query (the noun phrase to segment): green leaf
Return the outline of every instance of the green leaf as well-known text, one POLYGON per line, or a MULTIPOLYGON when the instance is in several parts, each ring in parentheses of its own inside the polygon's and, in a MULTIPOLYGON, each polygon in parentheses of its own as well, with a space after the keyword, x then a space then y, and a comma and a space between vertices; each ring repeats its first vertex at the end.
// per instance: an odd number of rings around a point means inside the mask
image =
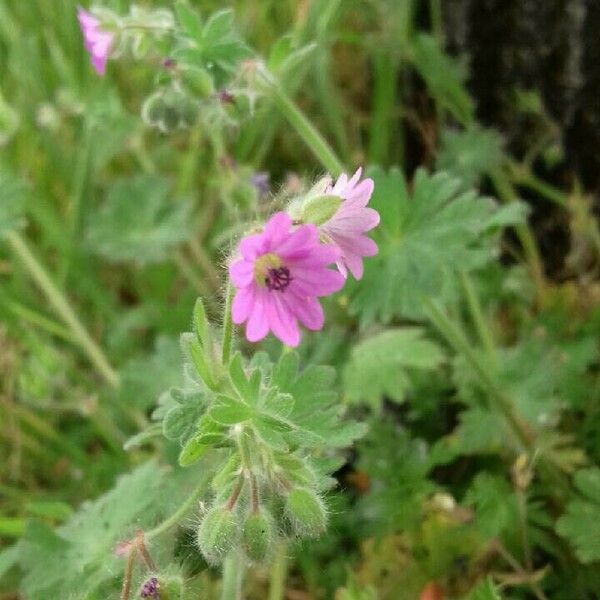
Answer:
POLYGON ((209 45, 219 43, 229 35, 231 34, 234 18, 234 14, 232 9, 225 9, 212 14, 205 25, 202 33, 205 43, 209 45))
POLYGON ((595 467, 578 471, 574 478, 575 485, 586 498, 573 500, 568 504, 565 513, 561 516, 556 525, 556 531, 574 546, 577 557, 584 563, 600 560, 600 531, 598 527, 600 520, 600 468, 595 467))
POLYGON ((198 341, 205 349, 210 349, 211 345, 210 328, 205 309, 204 304, 201 298, 197 298, 193 312, 193 324, 195 333, 198 341))
POLYGON ((175 8, 178 21, 185 34, 193 39, 200 39, 202 36, 202 23, 199 14, 194 10, 188 6, 187 2, 181 0, 175 3, 175 8))
POLYGON ((180 466, 184 467, 189 466, 198 460, 210 449, 216 444, 224 440, 224 436, 222 434, 214 433, 210 433, 193 436, 187 440, 179 455, 178 461, 180 466))
POLYGON ((20 549, 19 545, 13 545, 0 551, 0 579, 12 568, 17 564, 20 558, 20 549))
POLYGON ((21 229, 25 224, 25 203, 27 195, 27 189, 21 180, 7 172, 0 172, 0 240, 4 237, 11 231, 21 229))
POLYGON ((436 168, 450 172, 461 179, 465 189, 478 184, 482 176, 498 165, 502 158, 502 141, 498 133, 491 129, 486 129, 476 126, 461 131, 451 130, 444 130, 441 137, 441 146, 436 159, 436 168))
POLYGON ((438 103, 449 111, 462 125, 471 123, 474 118, 474 104, 464 85, 465 75, 460 65, 452 58, 443 52, 435 38, 427 34, 419 34, 414 39, 412 45, 412 56, 413 64, 425 81, 430 93, 438 103))
POLYGON ((297 428, 287 434, 289 439, 306 447, 346 447, 365 433, 365 425, 343 418, 343 407, 339 404, 334 386, 335 370, 330 367, 311 365, 299 373, 299 360, 296 353, 291 352, 283 355, 274 367, 270 382, 274 386, 282 393, 290 395, 294 400, 293 408, 286 418, 290 422, 297 428))
POLYGON ((168 411, 164 417, 162 425, 163 433, 167 439, 178 440, 183 444, 196 430, 197 424, 206 407, 206 400, 203 394, 199 392, 191 392, 175 394, 171 392, 172 397, 177 399, 177 404, 168 411))
POLYGON ((190 204, 182 201, 173 202, 169 197, 170 184, 166 179, 152 175, 141 175, 127 179, 120 180, 112 186, 103 205, 90 220, 87 229, 87 245, 97 254, 114 262, 131 261, 142 263, 159 262, 167 259, 170 251, 179 244, 189 239, 191 233, 190 204))
POLYGON ((181 337, 181 344, 187 353, 191 363, 197 374, 207 388, 214 391, 217 387, 213 370, 212 358, 210 354, 210 348, 206 349, 200 344, 197 338, 188 333, 184 333, 181 337))
POLYGON ((129 438, 123 445, 123 450, 128 451, 139 447, 161 435, 163 432, 162 424, 158 423, 154 423, 145 429, 129 438))
POLYGON ((211 407, 209 414, 212 419, 221 424, 226 426, 235 424, 246 421, 254 416, 254 412, 250 406, 235 398, 221 394, 217 398, 217 403, 211 407))
POLYGON ((118 394, 119 401, 131 406, 136 406, 145 410, 153 405, 164 390, 181 383, 181 352, 179 345, 175 339, 162 336, 156 340, 154 351, 146 356, 132 359, 127 363, 121 372, 121 384, 118 394))
POLYGON ((256 407, 259 401, 260 389, 262 379, 262 375, 260 369, 252 369, 249 379, 246 374, 244 368, 241 354, 237 351, 230 362, 229 372, 231 380, 235 388, 239 395, 249 406, 256 407))
POLYGON ((19 561, 26 573, 22 583, 22 591, 27 597, 34 598, 54 597, 59 598, 87 598, 107 582, 113 580, 115 572, 122 572, 122 559, 114 555, 114 549, 118 541, 127 539, 137 530, 153 523, 166 502, 171 502, 172 491, 181 486, 180 482, 167 482, 167 470, 159 468, 155 461, 149 461, 128 474, 119 478, 114 488, 93 502, 87 502, 63 525, 54 531, 42 523, 30 522, 20 545, 19 561))
POLYGON ((500 593, 490 577, 480 583, 468 593, 462 600, 502 600, 500 593))
POLYGON ((405 328, 385 331, 362 341, 352 349, 350 359, 344 370, 344 389, 347 396, 351 401, 365 400, 374 407, 379 407, 382 399, 386 397, 399 402, 403 400, 407 391, 411 386, 410 373, 411 369, 430 370, 436 369, 444 359, 440 345, 424 337, 424 331, 420 328, 405 328))
POLYGON ((428 174, 425 170, 418 170, 415 176, 412 192, 409 196, 404 178, 397 168, 386 173, 378 167, 369 172, 375 183, 371 205, 381 214, 381 223, 373 232, 373 237, 379 246, 379 254, 365 262, 365 274, 360 284, 352 283, 350 308, 352 313, 360 315, 361 323, 367 324, 377 320, 386 323, 396 317, 423 318, 423 298, 453 299, 455 295, 456 269, 468 272, 487 264, 497 254, 497 239, 491 236, 497 205, 489 199, 480 197, 473 191, 460 192, 461 182, 445 173, 428 174))

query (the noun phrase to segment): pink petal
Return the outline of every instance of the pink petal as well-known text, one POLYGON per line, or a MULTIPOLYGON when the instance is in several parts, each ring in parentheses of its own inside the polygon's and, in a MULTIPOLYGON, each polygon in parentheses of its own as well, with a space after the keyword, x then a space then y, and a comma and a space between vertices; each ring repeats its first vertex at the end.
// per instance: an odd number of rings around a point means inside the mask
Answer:
POLYGON ((109 33, 104 33, 100 32, 93 41, 93 46, 92 53, 94 57, 103 58, 106 60, 108 56, 113 38, 113 35, 109 33))
POLYGON ((344 256, 344 261, 346 265, 356 280, 360 280, 363 276, 364 268, 362 259, 359 255, 353 254, 352 255, 344 256))
POLYGON ((259 341, 265 337, 269 330, 269 325, 265 308, 265 296, 263 291, 257 289, 255 294, 254 301, 246 327, 246 336, 249 342, 255 342, 259 341))
POLYGON ((305 256, 292 256, 287 258, 286 261, 290 268, 298 266, 299 268, 324 267, 335 262, 340 257, 340 251, 334 244, 322 244, 310 250, 312 251, 305 256))
POLYGON ((362 172, 362 167, 358 167, 354 174, 353 175, 348 182, 347 187, 348 188, 353 188, 357 183, 360 179, 362 172))
POLYGON ((251 262, 244 259, 241 259, 230 265, 229 270, 231 281, 237 287, 245 287, 251 284, 254 279, 254 264, 251 262))
POLYGON ((348 178, 346 174, 342 173, 335 184, 331 190, 332 195, 341 195, 341 193, 345 188, 348 182, 348 178))
POLYGON ((314 297, 298 296, 290 287, 290 293, 288 296, 288 304, 303 325, 307 328, 314 331, 320 330, 324 324, 324 314, 321 306, 318 300, 314 297))
POLYGON ((342 259, 348 255, 367 256, 375 256, 378 252, 378 245, 370 238, 363 235, 357 235, 353 236, 338 236, 335 241, 339 246, 342 252, 342 259))
POLYGON ((92 64, 97 73, 102 76, 105 74, 107 59, 107 57, 103 56, 92 56, 92 64))
POLYGON ((292 222, 288 214, 284 212, 276 212, 269 220, 265 226, 263 233, 264 238, 266 241, 266 251, 270 251, 275 249, 288 237, 292 222))
POLYGON ((237 291, 232 304, 232 318, 234 323, 239 325, 240 324, 247 320, 254 307, 254 287, 248 287, 237 291))
POLYGON ((374 183, 372 179, 365 179, 353 188, 346 191, 343 197, 349 201, 359 201, 363 207, 365 206, 371 198, 374 188, 374 183))
POLYGON ((244 258, 251 261, 255 259, 258 254, 264 253, 264 246, 265 246, 263 234, 253 234, 243 238, 240 243, 240 252, 244 258))
POLYGON ((300 343, 300 334, 295 316, 291 312, 283 298, 283 293, 274 292, 270 294, 266 307, 270 327, 276 337, 288 346, 295 347, 300 343))
POLYGON ((92 15, 92 14, 81 7, 78 7, 77 14, 78 20, 82 29, 93 28, 99 26, 100 23, 98 19, 92 15))
POLYGON ((305 296, 324 296, 329 295, 338 291, 344 286, 345 280, 343 276, 337 271, 329 269, 311 269, 295 268, 292 272, 292 280, 289 290, 293 285, 294 293, 305 296))
POLYGON ((318 228, 313 225, 302 225, 279 245, 273 249, 279 257, 286 258, 303 251, 305 252, 311 252, 316 244, 318 244, 319 236, 318 228))

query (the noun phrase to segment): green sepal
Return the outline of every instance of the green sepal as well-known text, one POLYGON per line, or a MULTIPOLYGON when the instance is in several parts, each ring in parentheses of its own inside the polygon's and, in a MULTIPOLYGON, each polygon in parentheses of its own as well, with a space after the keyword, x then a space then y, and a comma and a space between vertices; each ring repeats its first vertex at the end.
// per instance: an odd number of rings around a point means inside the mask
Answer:
POLYGON ((305 223, 309 223, 317 225, 321 225, 330 220, 339 208, 342 202, 342 198, 334 195, 326 194, 307 198, 302 207, 302 213, 301 220, 305 223))

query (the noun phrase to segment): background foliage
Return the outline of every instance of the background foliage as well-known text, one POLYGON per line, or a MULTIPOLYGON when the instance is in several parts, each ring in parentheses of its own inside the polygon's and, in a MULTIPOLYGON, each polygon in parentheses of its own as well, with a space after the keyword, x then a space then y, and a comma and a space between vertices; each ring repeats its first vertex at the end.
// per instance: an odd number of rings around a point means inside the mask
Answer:
MULTIPOLYGON (((300 368, 309 363, 332 365, 337 370, 313 367, 282 392, 316 398, 325 387, 327 403, 336 391, 349 413, 368 424, 368 434, 344 454, 349 463, 334 474, 338 485, 327 496, 331 522, 326 536, 289 548, 287 588, 295 597, 357 599, 595 598, 600 595, 598 518, 600 514, 599 234, 592 160, 599 152, 592 144, 569 154, 573 139, 544 84, 504 73, 500 118, 491 109, 487 91, 497 55, 492 47, 487 71, 479 47, 460 40, 454 3, 383 0, 235 0, 233 18, 214 0, 191 1, 204 22, 179 16, 199 43, 177 50, 177 61, 214 65, 210 78, 185 82, 204 99, 197 119, 170 120, 144 102, 162 89, 159 64, 128 59, 110 63, 106 79, 95 77, 82 46, 74 0, 0 3, 0 541, 0 593, 4 598, 118 598, 124 560, 112 551, 141 528, 151 530, 201 484, 200 502, 208 498, 210 455, 182 470, 180 453, 196 432, 185 427, 195 416, 188 371, 183 373, 178 334, 189 329, 196 296, 203 296, 210 317, 216 320, 223 302, 222 265, 244 222, 269 213, 272 196, 253 185, 252 175, 268 171, 272 190, 290 198, 324 170, 283 118, 276 98, 255 98, 232 73, 254 49, 331 144, 348 169, 363 163, 375 181, 374 207, 381 212, 381 225, 374 233, 380 255, 365 264, 365 277, 328 302, 326 333, 308 335, 300 351, 300 368), (226 80, 235 103, 212 101, 226 80)), ((177 528, 148 542, 155 561, 172 582, 187 581, 183 598, 217 597, 219 574, 203 562, 190 540, 194 515, 177 528)), ((333 436, 336 421, 312 423, 306 407, 295 405, 291 417, 307 434, 333 436)), ((270 374, 270 361, 296 369, 294 357, 278 359, 276 345, 266 342, 254 368, 270 374)), ((253 569, 245 587, 249 598, 267 598, 269 571, 253 569)), ((259 430, 272 415, 262 399, 251 416, 259 430)), ((342 447, 360 434, 352 423, 337 432, 342 447)), ((322 488, 329 483, 324 474, 341 463, 335 458, 322 466, 322 488)), ((123 14, 130 4, 115 0, 105 4, 123 14)), ((228 423, 230 406, 211 409, 228 423)), ((505 44, 500 30, 486 45, 505 44)), ((468 13, 476 27, 482 7, 468 13)), ((136 585, 144 580, 144 569, 136 568, 136 585)), ((287 434, 269 440, 284 445, 287 434)))

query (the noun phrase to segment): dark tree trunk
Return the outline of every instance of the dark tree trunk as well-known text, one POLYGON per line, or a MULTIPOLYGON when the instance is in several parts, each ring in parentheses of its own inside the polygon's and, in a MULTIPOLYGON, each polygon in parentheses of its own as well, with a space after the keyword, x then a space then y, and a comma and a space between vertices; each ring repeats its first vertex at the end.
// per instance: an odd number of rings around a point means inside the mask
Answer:
POLYGON ((517 154, 525 151, 530 145, 535 123, 515 110, 515 94, 517 90, 537 91, 541 97, 546 111, 558 125, 560 141, 565 151, 565 166, 590 189, 597 191, 600 187, 600 0, 443 0, 446 37, 449 50, 456 54, 465 54, 469 57, 470 73, 469 86, 476 100, 479 119, 485 124, 498 127, 506 136, 511 150, 517 154))

